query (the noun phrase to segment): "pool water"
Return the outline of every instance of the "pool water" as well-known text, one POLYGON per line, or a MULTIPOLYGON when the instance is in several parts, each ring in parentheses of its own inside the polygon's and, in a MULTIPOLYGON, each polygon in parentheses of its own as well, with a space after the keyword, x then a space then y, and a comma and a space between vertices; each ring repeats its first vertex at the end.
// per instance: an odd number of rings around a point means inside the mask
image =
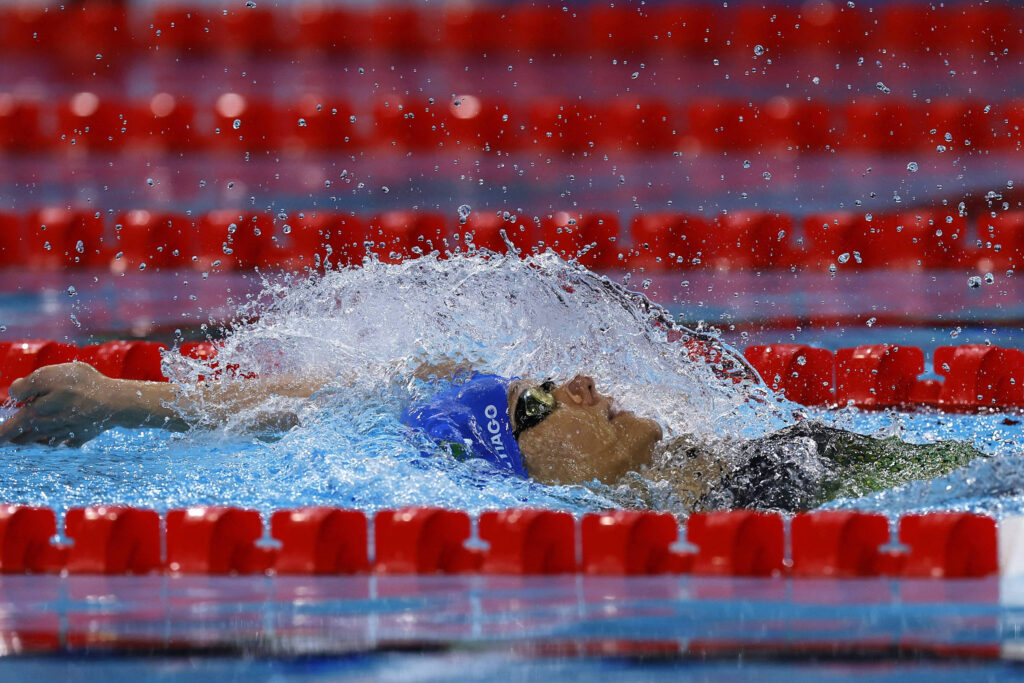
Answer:
MULTIPOLYGON (((876 510, 895 515, 912 510, 953 509, 1004 515, 1024 510, 1024 462, 1018 457, 1022 419, 1004 414, 952 415, 930 412, 809 411, 771 396, 758 383, 722 381, 702 360, 689 359, 665 335, 658 307, 606 279, 565 263, 550 253, 528 259, 490 255, 444 259, 428 257, 399 264, 368 263, 365 268, 334 271, 319 277, 240 277, 222 298, 175 304, 182 309, 218 306, 229 329, 219 361, 270 376, 280 373, 324 377, 325 387, 308 401, 273 399, 249 413, 233 415, 227 426, 178 435, 156 430, 112 430, 78 450, 32 446, 12 448, 0 464, 0 500, 50 506, 59 510, 102 502, 166 509, 197 504, 229 504, 266 511, 315 503, 372 511, 409 505, 437 505, 470 511, 525 506, 563 509, 578 513, 639 503, 628 491, 608 485, 548 486, 503 475, 484 461, 457 462, 400 423, 400 410, 445 384, 409 378, 421 363, 450 358, 509 376, 568 378, 580 371, 596 377, 599 389, 640 414, 658 419, 669 437, 691 433, 703 438, 759 436, 805 416, 860 433, 914 441, 965 440, 991 457, 933 481, 909 483, 896 489, 830 505, 876 510), (283 433, 255 434, 244 426, 263 410, 296 410, 303 425, 283 433)), ((166 371, 186 388, 211 369, 169 353, 166 371)), ((105 290, 85 291, 66 304, 83 320, 99 318, 105 290)), ((898 337, 915 331, 867 327, 876 340, 903 343, 898 337)), ((650 286, 655 300, 666 300, 664 280, 650 286)), ((939 296, 947 305, 964 306, 963 302, 939 296)))

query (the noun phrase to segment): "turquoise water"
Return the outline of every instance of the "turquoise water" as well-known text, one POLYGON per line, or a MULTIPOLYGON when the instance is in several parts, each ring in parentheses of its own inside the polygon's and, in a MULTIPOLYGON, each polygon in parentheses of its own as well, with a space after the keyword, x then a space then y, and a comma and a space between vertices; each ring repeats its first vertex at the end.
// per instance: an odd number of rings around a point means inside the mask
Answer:
MULTIPOLYGON (((547 254, 524 261, 491 255, 440 260, 428 257, 393 265, 372 262, 362 269, 334 271, 320 278, 264 280, 261 294, 236 305, 232 318, 213 322, 230 328, 220 360, 270 376, 282 374, 325 376, 324 387, 309 400, 270 399, 253 411, 233 415, 229 424, 178 435, 155 430, 112 430, 78 450, 38 446, 8 447, 0 465, 0 500, 65 508, 102 502, 165 509, 203 503, 236 505, 268 511, 313 503, 372 510, 408 505, 438 505, 471 511, 518 506, 550 507, 578 512, 637 503, 628 492, 596 483, 580 486, 546 486, 504 475, 482 461, 458 462, 437 452, 436 446, 405 427, 397 417, 405 406, 439 388, 438 383, 409 379, 422 362, 452 359, 511 376, 568 378, 581 371, 596 377, 600 391, 615 396, 622 406, 658 419, 668 435, 755 437, 791 422, 802 409, 771 396, 758 382, 722 380, 705 360, 688 358, 657 321, 665 312, 609 281, 547 254), (296 410, 303 424, 281 434, 253 434, 245 425, 264 410, 296 410)), ((810 415, 856 432, 923 442, 947 439, 966 440, 993 456, 938 480, 911 484, 860 500, 833 503, 894 513, 925 509, 956 509, 1005 514, 1024 511, 1024 460, 1018 457, 1021 425, 1015 416, 870 413, 848 410, 810 415)), ((165 370, 186 388, 210 368, 170 353, 165 370)))

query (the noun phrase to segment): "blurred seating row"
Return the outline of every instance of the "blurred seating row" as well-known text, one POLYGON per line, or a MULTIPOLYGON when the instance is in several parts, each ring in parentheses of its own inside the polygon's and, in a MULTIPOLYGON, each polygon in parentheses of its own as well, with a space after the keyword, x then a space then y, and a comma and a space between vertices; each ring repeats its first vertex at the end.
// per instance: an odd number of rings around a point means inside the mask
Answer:
POLYGON ((386 96, 363 108, 344 100, 309 93, 281 103, 229 91, 206 103, 163 92, 137 101, 85 91, 60 98, 36 98, 0 92, 0 151, 23 154, 84 151, 117 152, 138 149, 171 152, 195 150, 312 153, 362 149, 539 151, 549 153, 574 153, 616 150, 647 152, 726 150, 821 152, 832 150, 880 153, 935 152, 940 149, 978 150, 1018 150, 1024 137, 1024 100, 989 103, 969 98, 946 98, 922 102, 877 96, 836 105, 781 96, 757 103, 735 99, 701 98, 677 104, 661 99, 625 97, 605 102, 587 102, 565 98, 542 98, 528 102, 512 102, 472 95, 441 98, 386 96))
POLYGON ((328 54, 369 51, 414 56, 442 54, 463 55, 602 55, 623 56, 649 54, 752 57, 760 45, 768 57, 807 52, 852 53, 882 48, 901 57, 914 54, 1000 54, 1024 44, 1022 10, 1007 3, 887 3, 874 7, 832 0, 801 4, 723 3, 596 3, 581 5, 518 3, 508 5, 443 3, 439 6, 388 3, 357 6, 311 2, 273 8, 252 2, 228 8, 157 3, 128 10, 116 3, 88 2, 55 6, 31 3, 0 6, 0 52, 76 60, 114 59, 139 52, 172 58, 184 55, 227 54, 265 55, 328 54))
POLYGON ((362 263, 369 242, 378 258, 392 262, 435 250, 445 252, 466 251, 468 244, 504 253, 507 239, 524 252, 547 248, 596 269, 639 268, 655 271, 702 269, 730 270, 801 268, 822 270, 911 269, 976 269, 980 272, 1013 269, 1024 259, 1024 210, 984 213, 971 220, 952 209, 920 209, 891 214, 833 213, 797 217, 772 212, 736 211, 715 217, 677 213, 643 213, 632 216, 624 233, 617 213, 556 211, 536 216, 476 211, 462 219, 438 213, 396 210, 367 217, 332 211, 277 213, 222 209, 195 216, 165 211, 133 210, 109 216, 97 211, 53 207, 22 214, 0 212, 0 266, 23 266, 53 270, 67 268, 109 268, 115 271, 192 268, 249 269, 256 267, 298 269, 362 263))

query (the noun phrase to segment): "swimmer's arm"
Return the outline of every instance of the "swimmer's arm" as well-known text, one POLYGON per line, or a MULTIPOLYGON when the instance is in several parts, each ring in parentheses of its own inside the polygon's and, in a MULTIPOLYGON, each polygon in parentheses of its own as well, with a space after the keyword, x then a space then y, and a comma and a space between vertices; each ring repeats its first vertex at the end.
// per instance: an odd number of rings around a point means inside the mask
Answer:
MULTIPOLYGON (((7 441, 21 444, 38 442, 79 446, 112 427, 140 428, 154 427, 177 431, 185 431, 200 421, 226 423, 232 415, 261 405, 272 395, 300 398, 309 397, 326 383, 326 379, 303 377, 283 377, 225 382, 208 381, 199 384, 185 396, 181 387, 174 384, 108 378, 85 363, 68 363, 42 368, 11 384, 11 399, 22 404, 19 410, 0 425, 0 443, 7 441)), ((280 411, 262 414, 250 427, 254 429, 285 429, 297 423, 297 417, 290 412, 280 411)))

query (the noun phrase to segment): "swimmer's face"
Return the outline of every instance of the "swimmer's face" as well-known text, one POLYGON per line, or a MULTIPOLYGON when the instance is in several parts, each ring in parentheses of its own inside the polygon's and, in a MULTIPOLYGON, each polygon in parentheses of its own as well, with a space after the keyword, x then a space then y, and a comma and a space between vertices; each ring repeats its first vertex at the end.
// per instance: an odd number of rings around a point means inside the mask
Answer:
MULTIPOLYGON (((572 484, 597 479, 605 483, 614 483, 627 472, 650 463, 653 447, 662 438, 662 430, 656 422, 638 417, 631 412, 613 410, 611 398, 597 393, 592 377, 577 376, 570 381, 556 387, 551 391, 558 405, 542 422, 520 433, 518 443, 530 477, 543 483, 572 484)), ((515 406, 520 394, 535 383, 521 381, 513 384, 509 391, 510 414, 514 414, 515 406)))

